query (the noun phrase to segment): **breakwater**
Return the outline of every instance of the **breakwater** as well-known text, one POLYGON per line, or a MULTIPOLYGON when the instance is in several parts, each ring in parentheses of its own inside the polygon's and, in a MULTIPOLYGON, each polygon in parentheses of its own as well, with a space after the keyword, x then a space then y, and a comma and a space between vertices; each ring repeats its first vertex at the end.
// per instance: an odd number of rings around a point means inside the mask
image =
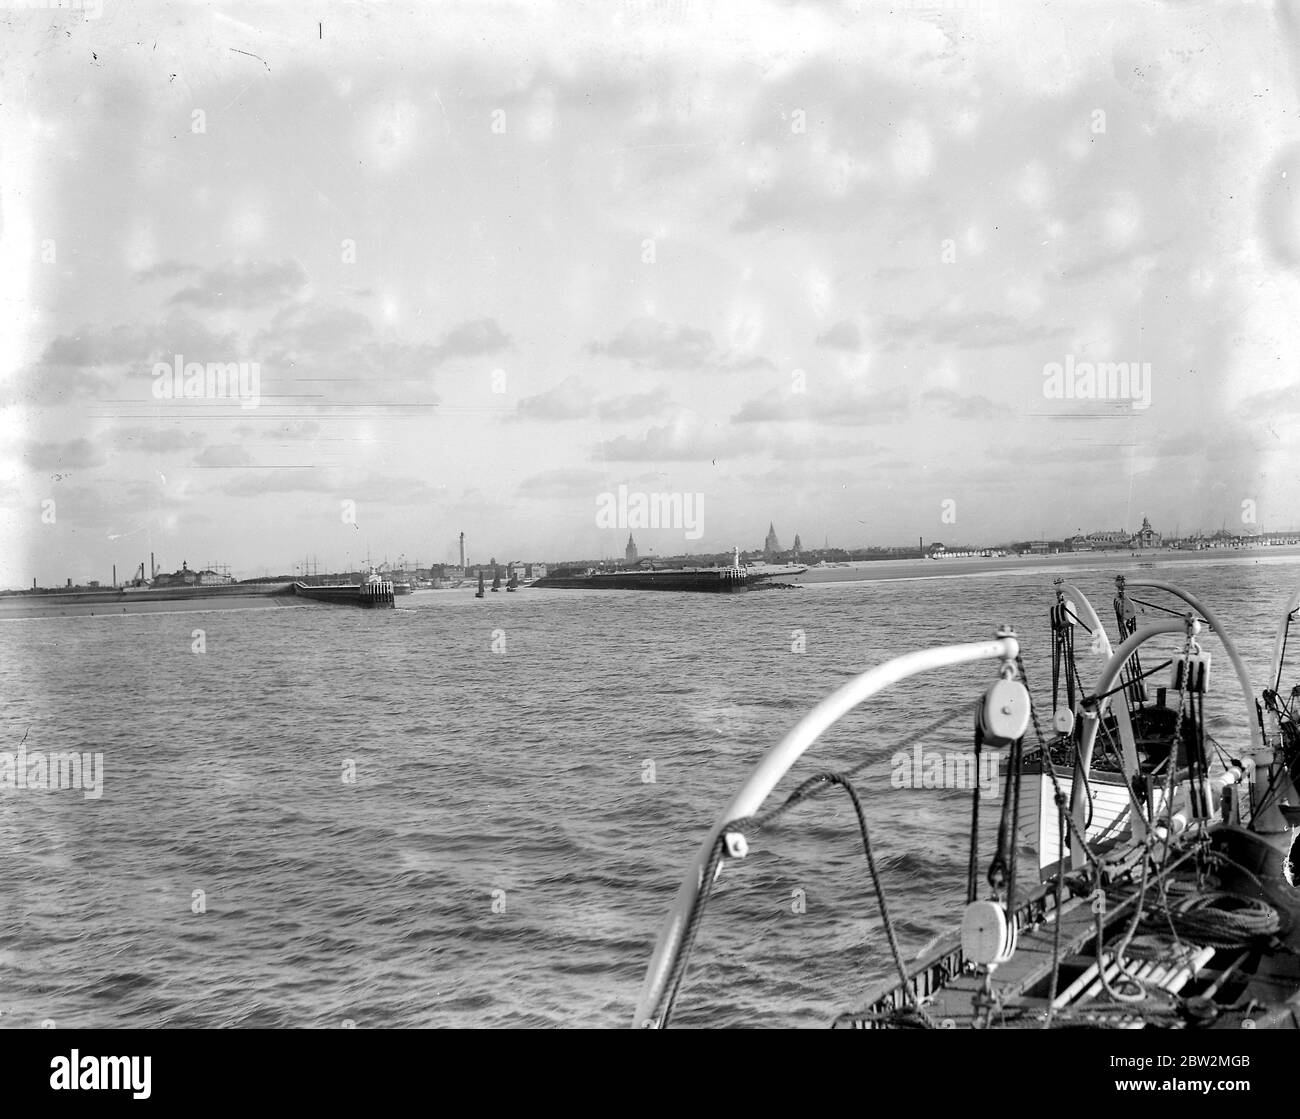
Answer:
POLYGON ((292 584, 292 593, 308 599, 338 605, 348 605, 366 608, 395 608, 394 585, 391 581, 385 581, 355 585, 312 586, 299 582, 292 584))
POLYGON ((532 584, 537 589, 597 589, 642 590, 717 593, 735 593, 767 587, 772 577, 798 574, 803 568, 784 568, 767 571, 757 571, 741 567, 690 569, 654 569, 548 575, 532 584))
POLYGON ((157 612, 171 610, 238 609, 300 605, 317 602, 366 608, 393 608, 395 590, 391 581, 358 585, 310 586, 300 582, 274 582, 163 588, 104 588, 78 591, 24 592, 0 595, 0 618, 115 615, 157 612))

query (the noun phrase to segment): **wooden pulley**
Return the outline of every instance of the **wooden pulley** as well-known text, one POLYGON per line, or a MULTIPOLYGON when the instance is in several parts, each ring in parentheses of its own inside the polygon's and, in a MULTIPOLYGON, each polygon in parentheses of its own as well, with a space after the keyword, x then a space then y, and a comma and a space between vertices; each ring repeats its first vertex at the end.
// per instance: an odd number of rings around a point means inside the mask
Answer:
POLYGON ((964 958, 980 966, 993 967, 1008 961, 1014 953, 1016 944, 1014 924, 1009 922, 1002 906, 993 900, 975 900, 967 906, 963 916, 961 928, 961 945, 964 958))

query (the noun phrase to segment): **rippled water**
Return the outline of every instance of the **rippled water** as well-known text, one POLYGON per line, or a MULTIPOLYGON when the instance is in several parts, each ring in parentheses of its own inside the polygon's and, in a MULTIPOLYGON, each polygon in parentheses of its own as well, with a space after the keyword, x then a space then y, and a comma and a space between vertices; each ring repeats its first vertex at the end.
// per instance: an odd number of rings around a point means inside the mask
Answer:
MULTIPOLYGON (((68 791, 0 790, 0 1025, 119 1026, 626 1026, 655 936, 693 849, 752 764, 807 708, 855 672, 916 646, 984 638, 1003 620, 1019 626, 1036 699, 1048 707, 1050 574, 1026 573, 836 584, 740 596, 531 591, 479 600, 459 591, 410 595, 393 613, 314 608, 0 621, 1 749, 104 753, 103 797, 68 791)), ((834 793, 796 811, 722 879, 679 1004, 677 1023, 825 1025, 886 972, 888 957, 848 800, 834 793)), ((913 955, 950 922, 964 891, 966 793, 891 788, 889 759, 913 729, 973 700, 994 669, 978 665, 900 686, 835 727, 796 775, 878 759, 859 780, 905 952, 913 955)), ((1263 680, 1276 619, 1300 566, 1257 561, 1161 564, 1146 573, 1201 593, 1233 632, 1257 685, 1263 680)), ((1215 662, 1215 736, 1245 742, 1246 720, 1223 659, 1215 662)), ((1069 575, 1109 619, 1110 574, 1074 570, 1069 575)), ((969 749, 967 715, 927 741, 936 748, 969 749)))

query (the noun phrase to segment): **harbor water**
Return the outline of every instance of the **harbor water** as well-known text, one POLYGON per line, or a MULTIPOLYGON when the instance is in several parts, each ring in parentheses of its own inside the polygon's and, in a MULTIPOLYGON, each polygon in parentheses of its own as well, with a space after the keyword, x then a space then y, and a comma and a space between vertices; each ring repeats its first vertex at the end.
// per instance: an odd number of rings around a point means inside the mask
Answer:
MULTIPOLYGON (((471 589, 404 596, 392 612, 326 606, 0 620, 1 751, 98 756, 102 788, 0 788, 0 1026, 155 1027, 617 1027, 629 1024, 652 944, 688 860, 742 777, 808 708, 856 672, 916 647, 988 638, 1002 622, 1017 626, 1039 712, 1050 714, 1050 562, 1038 570, 825 584, 733 596, 532 589, 475 600, 471 589)), ((678 1004, 677 1024, 825 1026, 892 968, 850 805, 833 791, 791 813, 722 876, 678 1004)), ((951 923, 964 894, 968 791, 895 787, 893 757, 916 743, 909 733, 953 713, 954 721, 921 743, 927 750, 970 750, 970 707, 996 669, 989 663, 906 682, 839 723, 781 788, 820 769, 858 766, 875 848, 905 954, 913 957, 951 923)), ((1129 576, 1172 580, 1204 598, 1234 635, 1257 689, 1263 686, 1277 619, 1300 564, 1249 558, 1130 567, 1129 576)), ((1247 713, 1220 647, 1213 640, 1209 730, 1229 748, 1248 742, 1247 713)), ((1112 571, 1069 570, 1113 632, 1112 571)))

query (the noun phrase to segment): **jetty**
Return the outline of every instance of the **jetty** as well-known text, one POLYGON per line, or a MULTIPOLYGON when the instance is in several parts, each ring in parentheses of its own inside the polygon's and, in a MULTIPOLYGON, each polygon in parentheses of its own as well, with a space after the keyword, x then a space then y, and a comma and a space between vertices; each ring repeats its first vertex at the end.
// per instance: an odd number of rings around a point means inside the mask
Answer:
POLYGON ((802 566, 772 566, 754 567, 740 564, 737 551, 731 565, 711 568, 657 568, 648 564, 638 568, 560 572, 535 581, 532 587, 540 589, 600 589, 732 593, 790 585, 771 582, 777 577, 800 575, 808 569, 802 566))
POLYGON ((364 608, 395 608, 395 590, 392 580, 377 580, 355 584, 314 586, 299 582, 292 584, 293 594, 312 600, 338 605, 358 606, 364 608))

